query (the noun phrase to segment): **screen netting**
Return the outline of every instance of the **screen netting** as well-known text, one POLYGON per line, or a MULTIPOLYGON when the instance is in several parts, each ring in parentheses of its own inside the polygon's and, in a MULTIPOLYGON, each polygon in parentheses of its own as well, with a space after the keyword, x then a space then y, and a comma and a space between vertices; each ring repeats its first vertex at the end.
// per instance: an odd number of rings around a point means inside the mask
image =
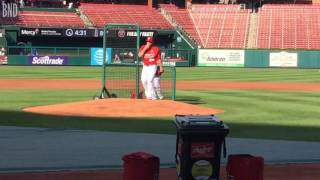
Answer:
MULTIPOLYGON (((141 35, 139 26, 130 24, 107 24, 104 29, 104 39, 103 50, 104 54, 102 82, 102 89, 99 97, 102 98, 112 97, 131 98, 143 98, 143 88, 141 84, 140 77, 142 68, 142 64, 137 54, 140 46, 140 41, 141 35), (109 52, 110 60, 106 60, 106 53, 109 52)), ((165 67, 165 73, 161 77, 161 89, 166 99, 175 99, 175 67, 165 67)))
MULTIPOLYGON (((131 98, 139 98, 139 93, 142 94, 142 98, 144 98, 143 92, 143 88, 140 80, 140 76, 139 77, 138 86, 138 90, 139 88, 138 94, 136 93, 137 87, 136 80, 137 76, 141 75, 142 66, 139 66, 139 73, 135 65, 125 64, 109 64, 106 69, 107 78, 106 79, 106 86, 108 90, 112 97, 131 98)), ((161 89, 162 93, 166 99, 175 99, 175 67, 164 66, 165 73, 162 74, 161 79, 161 89)))

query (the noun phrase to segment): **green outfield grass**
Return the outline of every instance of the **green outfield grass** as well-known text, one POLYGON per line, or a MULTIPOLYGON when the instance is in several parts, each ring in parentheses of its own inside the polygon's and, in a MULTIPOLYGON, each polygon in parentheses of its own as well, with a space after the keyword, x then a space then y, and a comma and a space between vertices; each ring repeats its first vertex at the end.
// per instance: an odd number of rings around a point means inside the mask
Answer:
MULTIPOLYGON (((230 126, 230 136, 235 137, 263 138, 276 139, 320 141, 319 131, 320 129, 320 92, 284 92, 260 90, 255 91, 239 90, 225 90, 195 91, 177 90, 177 100, 202 106, 225 109, 225 113, 218 115, 226 124, 230 126)), ((0 125, 42 127, 66 128, 79 129, 91 129, 109 131, 159 133, 174 134, 175 130, 173 123, 173 118, 152 119, 120 118, 89 118, 49 116, 30 114, 22 112, 21 109, 25 107, 77 101, 90 100, 97 91, 93 90, 70 90, 66 91, 60 90, 0 90, 0 125)), ((282 82, 311 82, 318 83, 320 72, 316 70, 284 69, 253 69, 231 68, 177 68, 177 80, 193 80, 262 81, 271 82, 275 81, 282 82)), ((101 68, 87 67, 18 67, 0 66, 0 79, 76 79, 83 78, 100 79, 101 68)))
MULTIPOLYGON (((292 69, 270 68, 226 68, 204 67, 196 67, 192 68, 177 68, 177 80, 195 80, 199 81, 204 80, 212 80, 235 81, 254 81, 277 82, 307 82, 320 83, 320 70, 316 69, 292 69)), ((56 67, 14 66, 0 66, 0 79, 23 79, 27 78, 36 79, 84 79, 101 79, 102 67, 56 67)))

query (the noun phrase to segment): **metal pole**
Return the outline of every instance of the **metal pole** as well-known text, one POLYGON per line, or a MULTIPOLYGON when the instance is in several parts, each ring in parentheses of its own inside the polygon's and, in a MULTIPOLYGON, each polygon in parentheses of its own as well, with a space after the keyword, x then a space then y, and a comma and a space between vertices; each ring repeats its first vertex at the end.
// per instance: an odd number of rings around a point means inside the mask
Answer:
POLYGON ((172 68, 172 79, 173 77, 172 82, 172 87, 173 85, 172 90, 173 90, 172 95, 172 100, 175 100, 176 98, 176 69, 174 65, 172 68))
POLYGON ((105 89, 106 89, 106 64, 105 65, 106 61, 105 63, 106 59, 105 57, 106 55, 106 30, 108 27, 108 26, 107 24, 104 28, 103 33, 104 31, 103 38, 103 55, 102 70, 103 68, 102 73, 102 84, 101 95, 100 95, 103 99, 105 89))
POLYGON ((135 60, 136 64, 136 75, 137 73, 136 80, 136 98, 139 98, 139 94, 140 90, 139 88, 140 74, 139 64, 140 64, 138 55, 140 47, 140 27, 139 25, 135 25, 135 27, 137 34, 136 49, 136 56, 135 60))

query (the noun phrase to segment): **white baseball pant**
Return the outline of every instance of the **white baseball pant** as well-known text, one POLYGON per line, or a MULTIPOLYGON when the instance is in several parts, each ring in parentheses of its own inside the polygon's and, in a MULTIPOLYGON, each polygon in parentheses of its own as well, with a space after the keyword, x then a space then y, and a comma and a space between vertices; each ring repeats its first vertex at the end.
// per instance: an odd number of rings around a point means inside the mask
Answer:
POLYGON ((161 77, 159 76, 155 76, 153 80, 153 82, 155 90, 156 95, 159 99, 163 99, 164 97, 161 91, 161 77))
POLYGON ((155 100, 157 99, 154 85, 153 81, 155 76, 155 74, 157 70, 157 66, 155 65, 150 65, 148 66, 144 65, 142 71, 141 76, 141 80, 144 90, 146 98, 149 99, 155 100))

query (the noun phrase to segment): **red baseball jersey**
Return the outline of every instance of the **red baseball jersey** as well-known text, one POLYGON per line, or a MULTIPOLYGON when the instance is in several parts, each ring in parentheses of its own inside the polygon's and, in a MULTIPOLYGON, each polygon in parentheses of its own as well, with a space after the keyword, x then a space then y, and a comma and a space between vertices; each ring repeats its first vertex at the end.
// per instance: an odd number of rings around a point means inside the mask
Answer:
MULTIPOLYGON (((160 48, 155 46, 153 46, 148 50, 147 50, 143 57, 143 61, 144 65, 148 65, 146 66, 153 65, 157 65, 157 63, 160 59, 160 48)), ((144 44, 140 49, 140 52, 145 46, 144 44)))

